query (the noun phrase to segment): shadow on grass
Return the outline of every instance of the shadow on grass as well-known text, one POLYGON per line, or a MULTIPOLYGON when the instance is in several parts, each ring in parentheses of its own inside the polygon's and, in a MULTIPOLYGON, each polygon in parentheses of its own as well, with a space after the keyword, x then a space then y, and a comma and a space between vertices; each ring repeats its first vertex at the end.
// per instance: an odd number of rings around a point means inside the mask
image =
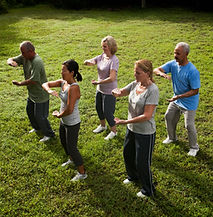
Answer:
POLYGON ((209 191, 209 189, 213 189, 213 183, 209 182, 209 177, 207 176, 202 176, 193 171, 193 167, 191 170, 187 168, 185 170, 184 168, 179 166, 175 161, 175 159, 173 160, 167 158, 166 160, 163 156, 155 156, 155 158, 154 167, 168 174, 172 175, 177 178, 183 180, 180 182, 184 184, 179 188, 189 189, 186 187, 188 187, 193 190, 186 192, 186 194, 192 194, 194 198, 198 198, 203 202, 210 203, 211 200, 213 195, 209 191))
MULTIPOLYGON (((169 197, 165 195, 157 190, 156 196, 149 198, 137 198, 136 194, 140 189, 140 183, 135 184, 125 185, 122 182, 124 177, 126 176, 119 167, 119 163, 115 163, 113 168, 109 172, 108 167, 103 166, 105 163, 108 164, 108 159, 103 158, 102 160, 100 155, 98 161, 101 163, 97 163, 97 160, 91 158, 85 157, 85 161, 89 168, 88 177, 85 181, 88 187, 92 191, 91 196, 88 196, 90 206, 97 207, 97 212, 104 212, 104 216, 160 216, 166 215, 167 216, 190 216, 187 212, 187 210, 183 210, 182 205, 174 204, 169 197)), ((123 144, 123 138, 118 136, 113 141, 108 141, 103 143, 103 148, 107 150, 111 150, 110 153, 118 149, 117 152, 121 148, 117 143, 123 144)))

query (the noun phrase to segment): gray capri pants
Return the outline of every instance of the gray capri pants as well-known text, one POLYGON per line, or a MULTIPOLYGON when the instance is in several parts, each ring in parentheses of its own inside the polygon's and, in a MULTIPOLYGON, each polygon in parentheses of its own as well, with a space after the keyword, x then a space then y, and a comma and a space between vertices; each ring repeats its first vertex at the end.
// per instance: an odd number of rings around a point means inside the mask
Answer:
POLYGON ((115 109, 116 99, 113 95, 109 95, 101 93, 102 92, 97 91, 96 94, 96 110, 98 114, 99 119, 102 120, 106 119, 110 127, 111 127, 115 126, 114 115, 115 109))

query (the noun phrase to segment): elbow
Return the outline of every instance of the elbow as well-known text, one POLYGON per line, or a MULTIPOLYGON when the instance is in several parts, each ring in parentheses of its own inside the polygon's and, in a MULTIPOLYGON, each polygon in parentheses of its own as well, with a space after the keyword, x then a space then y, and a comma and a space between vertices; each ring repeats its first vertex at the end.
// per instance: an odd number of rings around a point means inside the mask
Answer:
POLYGON ((67 109, 67 115, 68 115, 72 114, 73 110, 74 109, 67 109))

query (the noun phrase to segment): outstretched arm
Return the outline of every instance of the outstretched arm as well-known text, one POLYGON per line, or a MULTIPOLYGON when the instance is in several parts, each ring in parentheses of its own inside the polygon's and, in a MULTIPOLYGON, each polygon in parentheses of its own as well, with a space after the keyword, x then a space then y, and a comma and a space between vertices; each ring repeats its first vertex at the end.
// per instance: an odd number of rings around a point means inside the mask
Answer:
POLYGON ((152 71, 158 76, 160 76, 166 79, 171 80, 171 76, 167 75, 164 70, 160 67, 156 68, 152 71))
POLYGON ((13 58, 10 58, 7 60, 7 64, 11 66, 16 67, 18 66, 17 62, 14 61, 13 58))
POLYGON ((170 99, 166 99, 170 102, 174 101, 180 98, 184 98, 194 96, 192 95, 197 95, 199 92, 199 88, 197 89, 193 89, 183 94, 181 94, 174 96, 170 99))
POLYGON ((115 97, 121 97, 129 95, 129 91, 125 90, 127 89, 121 88, 123 89, 116 88, 112 90, 112 95, 115 97))
POLYGON ((135 123, 144 122, 150 120, 155 109, 156 105, 145 105, 144 109, 144 113, 143 114, 128 120, 123 120, 116 118, 114 119, 116 123, 116 125, 120 124, 124 124, 135 123))
POLYGON ((42 84, 43 89, 50 94, 54 96, 59 97, 57 92, 56 91, 51 89, 51 88, 56 87, 60 87, 61 85, 62 80, 57 80, 55 81, 50 81, 42 84))

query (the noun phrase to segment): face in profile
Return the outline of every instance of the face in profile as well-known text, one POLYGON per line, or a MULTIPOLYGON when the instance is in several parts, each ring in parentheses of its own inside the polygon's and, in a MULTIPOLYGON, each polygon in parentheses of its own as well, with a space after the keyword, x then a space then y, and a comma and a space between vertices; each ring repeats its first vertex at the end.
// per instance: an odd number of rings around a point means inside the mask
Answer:
POLYGON ((180 47, 176 47, 174 51, 174 57, 176 61, 180 64, 182 64, 186 58, 186 56, 187 56, 185 51, 183 47, 179 46, 180 47))
POLYGON ((20 49, 23 57, 26 59, 31 59, 32 57, 32 53, 31 55, 32 52, 27 50, 26 47, 22 46, 20 49))
POLYGON ((102 42, 102 49, 105 54, 111 54, 109 47, 107 43, 108 42, 102 42))

